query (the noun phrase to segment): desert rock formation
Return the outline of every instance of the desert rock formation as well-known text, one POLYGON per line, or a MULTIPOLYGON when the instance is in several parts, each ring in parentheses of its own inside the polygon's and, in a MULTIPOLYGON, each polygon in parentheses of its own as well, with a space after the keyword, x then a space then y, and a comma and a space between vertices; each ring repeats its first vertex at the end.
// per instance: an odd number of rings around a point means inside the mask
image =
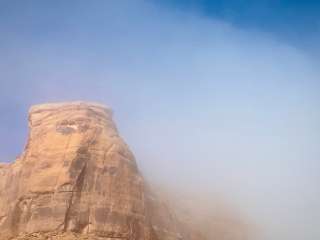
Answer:
POLYGON ((80 102, 48 104, 31 107, 29 115, 29 124, 30 130, 27 144, 23 153, 13 164, 0 164, 0 239, 116 239, 139 240, 164 240, 193 239, 202 240, 201 236, 179 222, 172 211, 155 196, 146 185, 143 178, 139 172, 134 156, 120 136, 112 119, 112 111, 100 104, 80 102))

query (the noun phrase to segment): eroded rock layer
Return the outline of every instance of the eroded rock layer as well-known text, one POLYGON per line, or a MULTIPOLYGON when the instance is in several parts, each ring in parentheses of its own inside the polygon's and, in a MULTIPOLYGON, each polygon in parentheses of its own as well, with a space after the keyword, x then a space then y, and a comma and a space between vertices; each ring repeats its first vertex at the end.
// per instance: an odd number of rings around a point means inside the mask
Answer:
POLYGON ((89 239, 166 240, 191 239, 194 233, 186 234, 186 228, 180 225, 174 216, 166 206, 153 197, 150 191, 146 189, 144 181, 139 172, 133 155, 119 135, 112 118, 111 110, 98 104, 79 102, 58 104, 48 104, 31 107, 29 118, 30 131, 27 146, 22 154, 13 164, 0 164, 0 239, 89 239))

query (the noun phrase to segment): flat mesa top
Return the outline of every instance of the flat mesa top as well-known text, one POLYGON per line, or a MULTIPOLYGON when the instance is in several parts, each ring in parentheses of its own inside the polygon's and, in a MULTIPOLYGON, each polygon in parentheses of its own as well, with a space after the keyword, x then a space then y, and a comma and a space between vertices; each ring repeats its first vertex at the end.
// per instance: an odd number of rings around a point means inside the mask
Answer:
POLYGON ((98 103, 94 102, 78 101, 73 101, 71 102, 66 102, 50 103, 40 104, 32 106, 29 111, 31 113, 42 111, 50 111, 63 108, 97 108, 110 112, 111 110, 111 108, 110 108, 105 105, 98 103))

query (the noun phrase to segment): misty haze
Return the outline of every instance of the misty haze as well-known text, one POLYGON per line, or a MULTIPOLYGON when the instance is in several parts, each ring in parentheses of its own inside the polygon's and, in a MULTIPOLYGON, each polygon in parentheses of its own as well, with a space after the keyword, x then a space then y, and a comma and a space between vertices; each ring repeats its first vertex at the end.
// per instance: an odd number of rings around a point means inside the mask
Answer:
POLYGON ((0 146, 0 240, 63 239, 192 240, 311 240, 320 239, 320 57, 320 3, 297 1, 276 1, 223 0, 211 1, 181 0, 35 1, 0 0, 0 146))

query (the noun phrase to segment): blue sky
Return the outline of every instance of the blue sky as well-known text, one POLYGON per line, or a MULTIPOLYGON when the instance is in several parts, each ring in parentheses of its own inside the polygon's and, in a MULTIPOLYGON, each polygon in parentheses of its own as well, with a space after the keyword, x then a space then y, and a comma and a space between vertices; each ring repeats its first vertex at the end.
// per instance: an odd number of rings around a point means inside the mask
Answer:
POLYGON ((219 18, 232 23, 233 24, 245 28, 250 28, 270 32, 277 34, 280 38, 284 38, 289 41, 306 45, 309 44, 315 44, 319 41, 320 25, 319 21, 320 7, 320 1, 282 0, 263 0, 259 1, 249 0, 232 0, 228 1, 220 0, 172 0, 156 1, 158 4, 162 4, 172 8, 179 9, 183 11, 194 11, 211 18, 219 18))
POLYGON ((304 48, 312 52, 316 46, 318 55, 319 53, 317 45, 320 39, 320 24, 319 19, 320 9, 320 5, 319 1, 282 0, 263 0, 259 1, 249 0, 232 0, 228 1, 220 0, 167 0, 161 1, 153 0, 157 3, 177 10, 194 12, 212 18, 219 18, 241 28, 254 29, 258 31, 263 31, 272 33, 278 38, 304 48))
POLYGON ((221 193, 227 198, 234 200, 236 205, 252 219, 263 226, 260 239, 285 240, 313 240, 320 237, 319 225, 313 221, 320 218, 319 193, 320 119, 319 19, 319 3, 304 1, 148 1, 116 0, 102 1, 0 1, 0 115, 0 161, 11 162, 22 150, 26 140, 28 108, 33 104, 56 101, 86 100, 97 101, 112 106, 119 129, 134 151, 141 169, 147 177, 171 186, 174 178, 175 187, 201 190, 206 193, 221 193))

